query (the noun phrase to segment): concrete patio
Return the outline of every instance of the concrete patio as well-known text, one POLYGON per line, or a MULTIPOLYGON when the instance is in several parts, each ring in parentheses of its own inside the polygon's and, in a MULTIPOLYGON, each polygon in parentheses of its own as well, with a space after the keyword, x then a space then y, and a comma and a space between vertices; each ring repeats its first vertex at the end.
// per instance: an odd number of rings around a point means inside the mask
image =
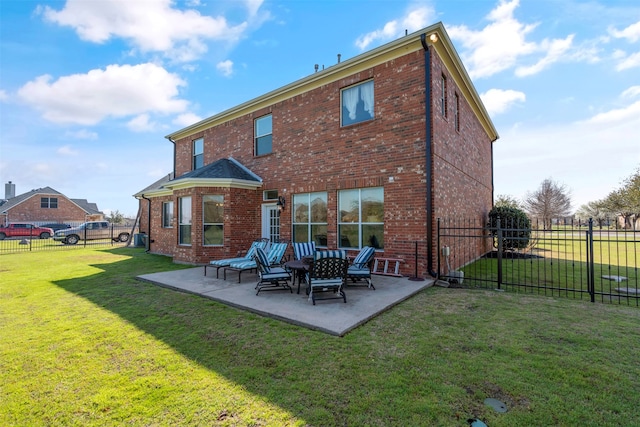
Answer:
POLYGON ((378 275, 373 276, 374 291, 364 286, 347 286, 345 290, 347 298, 346 304, 339 300, 317 301, 315 307, 308 299, 303 286, 299 294, 296 293, 297 286, 293 286, 293 294, 286 290, 263 291, 257 296, 254 288, 257 281, 257 274, 243 272, 242 283, 238 283, 237 273, 229 272, 226 280, 216 279, 215 269, 208 269, 206 277, 203 266, 175 271, 140 275, 138 279, 178 291, 190 293, 214 300, 230 306, 333 335, 341 336, 388 309, 434 284, 434 279, 414 281, 407 278, 378 275))

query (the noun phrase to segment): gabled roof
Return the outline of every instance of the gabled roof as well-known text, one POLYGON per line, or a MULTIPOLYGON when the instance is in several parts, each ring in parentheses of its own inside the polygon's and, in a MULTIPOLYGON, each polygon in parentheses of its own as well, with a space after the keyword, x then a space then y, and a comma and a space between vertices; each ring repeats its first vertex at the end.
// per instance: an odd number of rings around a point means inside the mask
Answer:
POLYGON ((0 213, 4 213, 28 199, 34 196, 39 195, 49 195, 64 196, 63 194, 55 190, 50 187, 43 187, 45 188, 34 189, 30 191, 14 197, 10 199, 6 200, 6 202, 1 205, 0 209, 1 209, 0 213))
POLYGON ((89 214, 104 214, 98 208, 96 203, 93 203, 89 202, 85 199, 70 199, 71 201, 77 205, 82 209, 89 214))
POLYGON ((228 159, 221 159, 203 167, 186 173, 175 179, 172 179, 172 174, 169 174, 134 195, 135 197, 140 198, 144 196, 158 196, 171 194, 174 189, 181 188, 188 188, 196 186, 228 187, 243 188, 259 188, 262 184, 262 179, 232 157, 228 159))
POLYGON ((483 127, 492 142, 497 140, 499 136, 473 84, 442 23, 438 22, 421 30, 412 33, 315 73, 210 117, 170 134, 165 137, 171 141, 187 137, 194 134, 301 94, 307 92, 345 77, 365 70, 403 56, 411 52, 424 50, 423 40, 429 40, 429 48, 435 50, 444 63, 483 127))

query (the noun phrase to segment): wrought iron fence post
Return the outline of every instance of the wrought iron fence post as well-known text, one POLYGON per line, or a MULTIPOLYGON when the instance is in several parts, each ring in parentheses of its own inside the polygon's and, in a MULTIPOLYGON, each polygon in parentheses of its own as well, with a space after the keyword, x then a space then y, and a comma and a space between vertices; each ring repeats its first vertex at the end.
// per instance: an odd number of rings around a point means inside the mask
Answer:
POLYGON ((595 276, 594 257, 593 234, 593 220, 591 217, 588 222, 588 230, 586 231, 587 259, 587 281, 588 291, 591 298, 591 302, 595 302, 595 276))
POLYGON ((497 236, 498 242, 497 255, 497 259, 498 289, 501 289, 502 277, 502 272, 503 238, 503 232, 501 226, 501 220, 499 216, 496 219, 497 236))

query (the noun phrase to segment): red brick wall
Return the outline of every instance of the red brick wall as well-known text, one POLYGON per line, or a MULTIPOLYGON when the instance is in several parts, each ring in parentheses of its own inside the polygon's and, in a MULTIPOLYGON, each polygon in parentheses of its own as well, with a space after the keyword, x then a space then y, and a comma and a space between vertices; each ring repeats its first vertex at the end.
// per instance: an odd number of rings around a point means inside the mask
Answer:
MULTIPOLYGON (((233 203, 225 204, 225 248, 202 248, 199 244, 201 237, 196 230, 192 248, 177 248, 168 241, 153 248, 159 252, 173 255, 178 262, 205 262, 210 259, 234 256, 236 251, 247 248, 249 240, 260 236, 260 207, 262 190, 277 189, 291 207, 291 194, 324 191, 328 192, 328 247, 337 247, 337 190, 384 186, 385 210, 385 249, 378 256, 404 258, 403 273, 413 275, 415 269, 414 254, 417 241, 419 254, 418 275, 427 275, 427 220, 425 148, 426 141, 424 52, 418 51, 350 76, 183 139, 176 141, 176 177, 191 170, 193 139, 204 137, 204 163, 208 164, 221 158, 233 157, 262 178, 265 186, 257 191, 202 188, 183 190, 173 195, 188 194, 193 196, 194 224, 199 224, 202 194, 219 194, 223 190, 233 203), (340 89, 372 78, 375 90, 375 120, 340 128, 340 89), (253 154, 253 120, 267 113, 273 114, 273 152, 256 158, 253 154)), ((491 207, 491 144, 461 95, 461 133, 456 132, 451 121, 434 120, 433 156, 434 174, 434 231, 436 217, 442 215, 481 215, 491 207)), ((281 238, 291 239, 291 212, 288 208, 281 217, 281 238)), ((442 64, 434 53, 432 79, 439 82, 442 64)), ((457 90, 451 77, 450 91, 457 90)), ((157 222, 162 217, 157 207, 157 222)), ((434 110, 438 100, 433 96, 434 110)))
POLYGON ((65 197, 58 194, 46 195, 48 194, 38 194, 27 199, 10 209, 6 217, 5 223, 24 222, 31 222, 39 224, 50 223, 81 223, 86 221, 85 211, 65 197), (41 208, 41 197, 53 197, 58 199, 58 208, 41 208))
MULTIPOLYGON (((492 206, 493 193, 492 174, 492 143, 460 90, 438 56, 434 54, 432 58, 433 104, 433 170, 434 230, 437 230, 437 218, 461 219, 484 222, 492 206), (441 114, 439 84, 443 73, 447 81, 447 103, 448 113, 446 118, 441 114), (459 131, 455 130, 454 115, 455 93, 459 97, 459 131)), ((487 252, 490 248, 486 246, 486 239, 466 239, 465 244, 473 247, 467 247, 465 257, 457 257, 459 264, 463 264, 487 252)), ((453 247, 456 243, 449 241, 440 244, 447 244, 453 247)), ((436 237, 434 233, 434 245, 437 245, 436 237)), ((455 269, 461 265, 451 265, 455 269)), ((435 255, 439 248, 434 247, 435 255)))

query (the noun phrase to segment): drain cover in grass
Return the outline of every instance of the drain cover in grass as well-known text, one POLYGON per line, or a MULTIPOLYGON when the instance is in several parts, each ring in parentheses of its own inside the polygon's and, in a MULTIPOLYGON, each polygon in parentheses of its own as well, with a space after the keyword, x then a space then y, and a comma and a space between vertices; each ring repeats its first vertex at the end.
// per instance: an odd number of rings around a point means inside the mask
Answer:
POLYGON ((621 282, 628 279, 627 278, 627 277, 615 275, 603 275, 602 278, 608 280, 610 280, 616 282, 621 282))
POLYGON ((468 419, 467 421, 471 427, 487 427, 487 424, 486 424, 481 420, 474 418, 470 418, 472 419, 468 419))
POLYGON ((488 398, 484 400, 485 404, 492 407, 495 410, 500 413, 502 413, 507 412, 507 408, 505 404, 502 402, 496 399, 492 398, 488 398))

